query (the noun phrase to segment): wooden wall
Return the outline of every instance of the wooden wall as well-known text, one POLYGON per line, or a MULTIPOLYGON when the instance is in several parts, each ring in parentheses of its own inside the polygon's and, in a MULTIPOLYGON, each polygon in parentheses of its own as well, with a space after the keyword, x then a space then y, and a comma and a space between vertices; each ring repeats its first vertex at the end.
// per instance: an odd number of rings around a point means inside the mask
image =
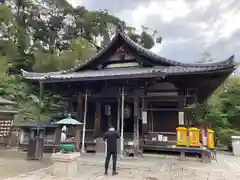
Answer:
POLYGON ((96 104, 93 102, 88 102, 87 112, 87 116, 86 129, 92 129, 93 131, 94 127, 95 119, 95 114, 96 104))
POLYGON ((155 132, 176 132, 176 129, 178 125, 178 112, 176 111, 154 111, 153 114, 153 127, 152 131, 155 132))

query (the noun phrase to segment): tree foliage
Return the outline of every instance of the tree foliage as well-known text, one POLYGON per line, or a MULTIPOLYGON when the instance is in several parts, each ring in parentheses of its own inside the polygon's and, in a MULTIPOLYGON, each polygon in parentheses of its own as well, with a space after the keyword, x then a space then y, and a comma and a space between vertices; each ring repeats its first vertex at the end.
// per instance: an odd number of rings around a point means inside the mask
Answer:
MULTIPOLYGON (((39 0, 35 1, 29 0, 11 0, 9 1, 1 1, 0 8, 0 95, 6 98, 17 102, 21 117, 16 121, 34 120, 39 120, 38 114, 40 113, 40 120, 49 120, 54 117, 60 112, 66 111, 66 102, 62 100, 61 96, 50 91, 44 91, 43 104, 41 114, 39 111, 39 87, 28 82, 23 81, 19 75, 21 69, 30 71, 43 72, 56 71, 69 69, 77 64, 81 64, 96 54, 99 48, 98 44, 101 44, 102 48, 109 42, 120 23, 123 30, 129 33, 127 29, 135 29, 132 27, 128 27, 125 22, 114 16, 109 14, 106 10, 96 11, 90 11, 81 6, 74 8, 65 0, 39 0), (98 41, 100 36, 100 43, 98 41)), ((152 35, 144 32, 138 35, 131 31, 132 36, 137 37, 136 42, 141 44, 148 49, 154 47, 155 41, 152 35)))
MULTIPOLYGON (((211 97, 201 104, 197 102, 195 108, 192 112, 192 120, 196 123, 205 126, 211 125, 215 130, 215 132, 221 144, 230 145, 230 137, 234 135, 240 135, 240 123, 238 120, 240 117, 240 76, 230 76, 213 94, 211 97)), ((204 52, 201 60, 197 61, 197 63, 204 63, 213 62, 215 58, 208 52, 204 52)))

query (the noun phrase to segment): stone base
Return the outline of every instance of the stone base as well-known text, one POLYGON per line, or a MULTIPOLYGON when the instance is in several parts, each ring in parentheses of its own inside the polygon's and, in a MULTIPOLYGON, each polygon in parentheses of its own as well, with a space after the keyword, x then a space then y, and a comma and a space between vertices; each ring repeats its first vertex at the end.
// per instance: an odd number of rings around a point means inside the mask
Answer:
POLYGON ((52 156, 53 165, 52 168, 52 174, 53 176, 64 177, 68 177, 73 175, 77 173, 78 171, 78 160, 80 156, 80 152, 68 153, 65 154, 60 152, 58 153, 53 153, 52 156))

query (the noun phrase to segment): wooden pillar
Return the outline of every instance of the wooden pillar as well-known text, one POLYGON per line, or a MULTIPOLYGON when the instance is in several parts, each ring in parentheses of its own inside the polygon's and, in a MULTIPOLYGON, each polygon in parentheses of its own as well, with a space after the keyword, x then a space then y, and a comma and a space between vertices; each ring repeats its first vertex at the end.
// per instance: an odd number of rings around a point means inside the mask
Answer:
MULTIPOLYGON (((10 147, 12 146, 12 132, 13 128, 11 124, 10 130, 8 136, 7 142, 7 146, 10 147)), ((13 120, 12 121, 13 123, 13 120)))
MULTIPOLYGON (((72 115, 73 113, 73 106, 72 99, 68 99, 68 113, 72 115)), ((76 117, 75 116, 75 118, 76 118, 76 117)))
POLYGON ((117 130, 119 133, 120 129, 120 115, 121 111, 120 113, 121 109, 121 100, 122 99, 118 98, 118 108, 117 112, 118 110, 117 115, 117 130))
POLYGON ((77 125, 74 130, 75 132, 76 146, 77 153, 78 152, 80 152, 80 148, 81 134, 81 130, 82 126, 77 125))
MULTIPOLYGON (((79 92, 77 99, 77 114, 76 117, 77 115, 76 119, 80 122, 83 122, 83 96, 81 92, 79 92)), ((80 127, 76 127, 75 131, 76 147, 77 151, 80 151, 81 136, 81 132, 82 126, 80 127)))
POLYGON ((123 158, 124 150, 124 136, 123 132, 124 128, 124 111, 125 95, 125 90, 123 86, 121 89, 121 136, 120 141, 121 139, 120 144, 120 152, 121 158, 123 158))
MULTIPOLYGON (((154 119, 153 115, 153 111, 148 111, 148 116, 147 117, 149 118, 148 125, 148 132, 153 132, 153 117, 154 119)), ((151 110, 153 108, 151 103, 147 102, 146 101, 147 107, 148 109, 148 106, 151 110)))
POLYGON ((84 107, 83 122, 83 126, 82 139, 82 143, 81 152, 84 153, 85 151, 85 136, 86 126, 87 112, 88 97, 89 93, 87 88, 84 95, 85 99, 84 97, 84 107))
POLYGON ((79 122, 82 122, 83 120, 83 94, 80 92, 79 92, 77 100, 77 117, 76 117, 79 122))
POLYGON ((95 113, 95 117, 94 130, 94 136, 95 138, 99 137, 100 133, 100 129, 101 117, 101 103, 99 102, 96 103, 95 113))
POLYGON ((61 136, 61 127, 57 127, 56 129, 55 127, 54 136, 54 142, 53 153, 59 152, 57 151, 61 149, 58 149, 58 150, 55 148, 60 146, 61 136))
POLYGON ((184 92, 182 89, 179 93, 179 100, 178 102, 179 106, 178 119, 178 125, 180 126, 184 126, 185 124, 184 111, 185 99, 184 92))
POLYGON ((139 108, 139 95, 140 94, 136 93, 134 99, 134 155, 136 155, 137 156, 139 152, 139 111, 140 113, 139 108))

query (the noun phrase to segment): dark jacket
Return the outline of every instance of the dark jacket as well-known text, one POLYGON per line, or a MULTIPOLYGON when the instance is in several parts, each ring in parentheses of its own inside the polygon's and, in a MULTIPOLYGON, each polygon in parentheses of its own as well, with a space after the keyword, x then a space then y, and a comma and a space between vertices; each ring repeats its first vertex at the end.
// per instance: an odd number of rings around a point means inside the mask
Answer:
POLYGON ((117 139, 119 139, 120 138, 118 133, 114 130, 111 129, 107 132, 106 132, 103 138, 103 140, 107 142, 107 152, 117 152, 117 139))

